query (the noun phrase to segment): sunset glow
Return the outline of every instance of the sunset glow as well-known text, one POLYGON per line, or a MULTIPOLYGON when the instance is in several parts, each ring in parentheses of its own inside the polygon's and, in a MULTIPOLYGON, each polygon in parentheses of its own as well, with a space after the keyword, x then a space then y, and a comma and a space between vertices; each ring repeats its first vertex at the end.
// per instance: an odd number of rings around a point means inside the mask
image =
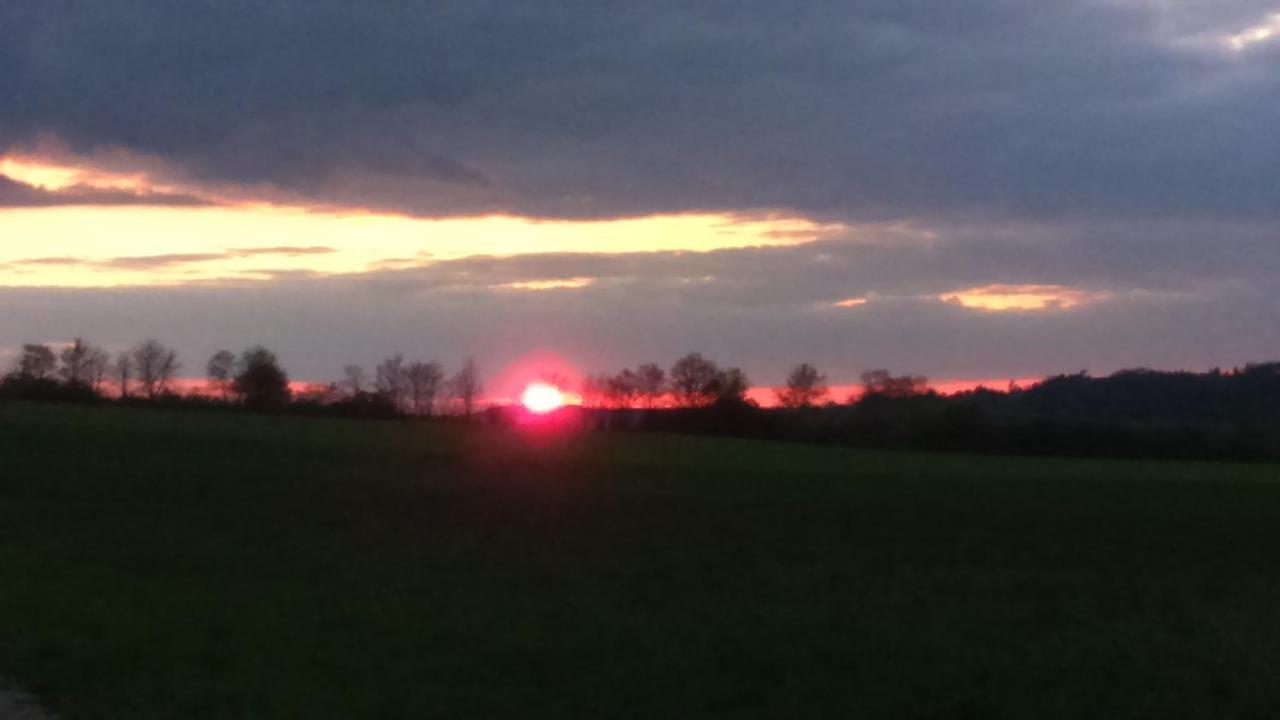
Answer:
POLYGON ((536 414, 546 414, 559 409, 565 405, 565 399, 559 388, 543 382, 536 382, 530 384, 525 390, 521 399, 522 405, 529 411, 536 414))
POLYGON ((535 290, 572 289, 582 288, 592 284, 595 279, 587 277, 575 277, 559 279, 525 281, 510 283, 502 287, 519 290, 535 290))
MULTIPOLYGON (((502 215, 464 218, 416 218, 362 211, 344 213, 272 206, 157 207, 153 206, 62 206, 7 209, 0 214, 0 286, 61 287, 162 286, 216 280, 258 280, 289 271, 331 275, 419 268, 438 261, 474 256, 504 257, 540 253, 621 253, 678 251, 702 252, 726 248, 789 245, 805 242, 803 227, 818 232, 818 225, 790 218, 719 215, 667 215, 625 219, 545 221, 502 215), (283 246, 318 249, 304 254, 262 252, 283 246)), ((498 283, 511 289, 530 290, 584 287, 592 278, 572 277, 498 283)), ((66 177, 49 175, 48 183, 66 182, 66 177)))
POLYGON ((834 303, 834 306, 840 308, 848 308, 859 307, 867 304, 868 302, 867 298, 859 297, 855 297, 842 300, 834 303))
POLYGON ((997 284, 957 291, 939 296, 941 300, 970 308, 993 312, 1014 311, 1061 310, 1072 308, 1099 298, 1096 294, 1058 285, 1012 285, 997 284))

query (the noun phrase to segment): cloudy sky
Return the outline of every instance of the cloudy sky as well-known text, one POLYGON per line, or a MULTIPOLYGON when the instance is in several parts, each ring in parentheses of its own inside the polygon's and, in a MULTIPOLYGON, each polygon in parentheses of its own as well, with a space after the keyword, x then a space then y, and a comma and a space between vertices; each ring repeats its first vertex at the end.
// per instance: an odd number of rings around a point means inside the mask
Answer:
POLYGON ((453 365, 472 353, 493 373, 531 353, 552 352, 593 372, 697 351, 744 368, 757 384, 779 384, 790 364, 808 359, 841 383, 874 366, 943 379, 1017 377, 1140 366, 1203 369, 1280 356, 1280 3, 1255 0, 912 0, 636 2, 351 2, 334 0, 0 0, 0 354, 28 341, 60 342, 78 334, 115 349, 154 335, 178 347, 192 375, 215 349, 267 343, 297 378, 325 380, 394 352, 453 365))

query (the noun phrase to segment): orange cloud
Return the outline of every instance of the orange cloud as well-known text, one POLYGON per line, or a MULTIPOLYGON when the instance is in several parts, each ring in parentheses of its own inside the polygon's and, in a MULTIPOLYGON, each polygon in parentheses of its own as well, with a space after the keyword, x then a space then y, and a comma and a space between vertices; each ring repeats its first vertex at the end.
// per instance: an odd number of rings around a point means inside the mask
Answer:
MULTIPOLYGON (((332 275, 410 268, 477 255, 504 256, 547 253, 703 252, 731 248, 798 245, 841 231, 845 226, 779 214, 691 213, 622 218, 546 220, 507 215, 416 217, 359 208, 333 208, 269 187, 209 185, 193 181, 169 161, 115 148, 79 155, 55 138, 46 138, 0 156, 0 182, 13 181, 27 192, 0 213, 0 237, 15 239, 0 246, 0 286, 106 287, 171 285, 224 280, 252 280, 284 273, 332 275), (268 272, 252 258, 257 255, 274 255, 268 272), (40 203, 20 201, 33 193, 42 196, 40 203), (39 256, 29 252, 38 238, 39 256)), ((591 277, 533 279, 498 286, 516 291, 586 287, 591 277)))
POLYGON ((864 297, 854 297, 835 302, 833 305, 840 308, 850 308, 862 306, 868 304, 868 299, 864 297))
POLYGON ((1022 285, 995 284, 959 290, 937 296, 943 301, 978 310, 997 312, 1020 311, 1065 310, 1102 298, 1104 294, 1058 285, 1022 285))
POLYGON ((515 282, 502 285, 498 287, 520 290, 530 290, 573 289, 587 287, 595 282, 595 278, 585 277, 538 280, 515 282))
MULTIPOLYGON (((0 244, 0 285, 85 287, 180 284, 186 282, 259 277, 262 249, 291 248, 290 252, 271 252, 273 269, 330 275, 365 272, 372 268, 410 267, 476 255, 508 256, 544 253, 621 253, 655 251, 708 251, 716 249, 796 244, 795 240, 772 237, 771 230, 806 228, 808 220, 785 217, 747 217, 719 214, 671 215, 609 220, 538 220, 509 216, 419 218, 362 212, 340 214, 293 207, 252 206, 156 207, 61 206, 11 209, 0 212, 0 236, 14 241, 0 244), (75 264, 48 264, 47 258, 70 258, 75 264), (159 263, 125 258, 168 258, 177 262, 159 263)), ((530 285, 521 289, 544 289, 551 286, 530 285)))

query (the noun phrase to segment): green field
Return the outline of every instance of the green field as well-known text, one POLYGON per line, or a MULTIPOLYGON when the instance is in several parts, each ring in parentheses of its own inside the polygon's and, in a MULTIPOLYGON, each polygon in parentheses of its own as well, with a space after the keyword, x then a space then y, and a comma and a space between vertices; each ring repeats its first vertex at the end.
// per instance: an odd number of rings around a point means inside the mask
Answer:
POLYGON ((688 717, 1127 718, 1280 716, 1280 470, 1275 466, 915 455, 688 437, 594 434, 556 440, 497 428, 24 405, 0 405, 0 672, 67 718, 688 717))

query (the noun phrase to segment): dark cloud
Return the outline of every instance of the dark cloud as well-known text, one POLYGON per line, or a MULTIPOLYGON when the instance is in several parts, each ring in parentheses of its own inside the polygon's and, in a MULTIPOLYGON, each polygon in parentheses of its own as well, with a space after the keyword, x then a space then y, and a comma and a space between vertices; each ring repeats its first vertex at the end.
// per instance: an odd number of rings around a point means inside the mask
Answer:
POLYGON ((24 142, 53 131, 81 149, 112 145, 165 157, 207 180, 272 183, 322 199, 432 214, 508 210, 543 215, 611 215, 699 209, 789 208, 808 213, 868 217, 998 216, 1003 217, 1275 217, 1280 199, 1270 176, 1280 157, 1280 100, 1270 44, 1230 53, 1222 39, 1265 18, 1274 8, 1260 0, 1159 2, 977 0, 961 3, 885 0, 785 3, 756 0, 636 3, 610 0, 527 4, 480 0, 357 4, 336 0, 171 3, 160 0, 100 0, 92 3, 5 3, 0 9, 0 95, 24 99, 0 108, 0 143, 24 142))

